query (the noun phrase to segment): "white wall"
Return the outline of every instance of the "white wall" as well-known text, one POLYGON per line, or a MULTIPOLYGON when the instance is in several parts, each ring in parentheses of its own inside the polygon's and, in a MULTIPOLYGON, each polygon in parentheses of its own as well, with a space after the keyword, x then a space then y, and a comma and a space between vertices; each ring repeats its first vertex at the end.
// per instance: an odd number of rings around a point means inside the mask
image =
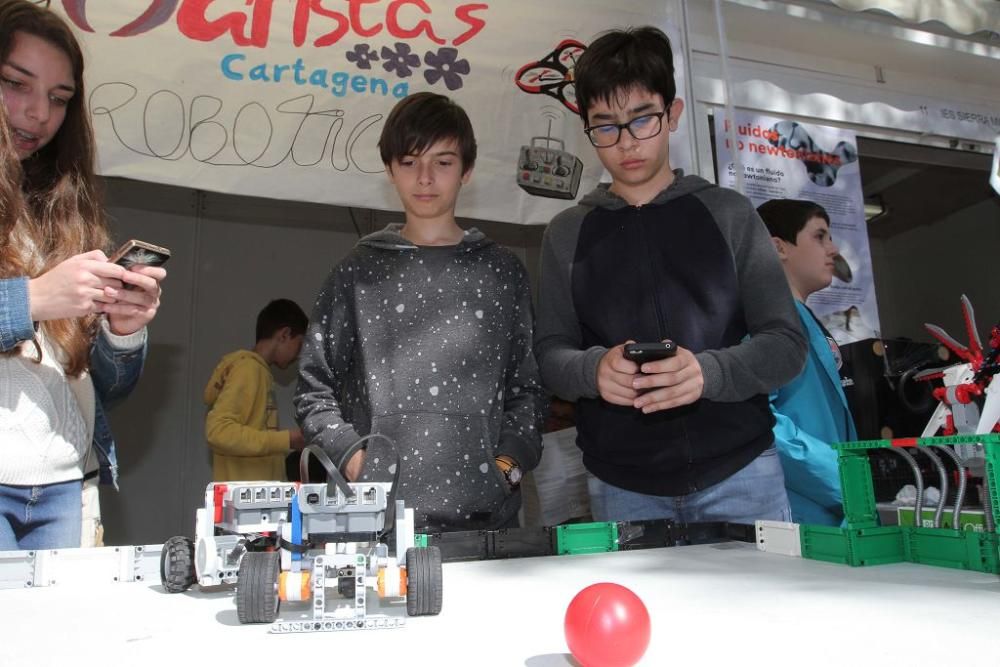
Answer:
MULTIPOLYGON (((158 544, 174 534, 193 534, 195 509, 203 503, 205 485, 211 480, 210 459, 203 435, 202 391, 219 357, 235 349, 253 347, 256 314, 270 299, 284 297, 297 301, 308 314, 319 287, 329 271, 353 246, 358 237, 348 209, 318 205, 220 195, 120 179, 108 179, 107 203, 116 239, 140 238, 172 249, 160 312, 150 327, 150 348, 143 379, 131 397, 109 414, 118 445, 122 476, 120 493, 103 488, 102 499, 107 544, 158 544)), ((474 224, 493 238, 513 249, 535 275, 542 228, 461 220, 464 227, 474 224)), ((276 373, 282 425, 290 425, 295 371, 276 373)), ((357 227, 363 234, 402 219, 400 214, 355 210, 357 227)))

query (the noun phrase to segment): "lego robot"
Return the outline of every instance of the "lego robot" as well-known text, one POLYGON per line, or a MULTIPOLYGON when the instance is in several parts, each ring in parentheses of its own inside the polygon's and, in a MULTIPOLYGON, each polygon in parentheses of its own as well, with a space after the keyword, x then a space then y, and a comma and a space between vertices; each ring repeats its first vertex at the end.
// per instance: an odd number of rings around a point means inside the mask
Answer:
POLYGON ((165 542, 161 557, 161 581, 169 593, 183 592, 193 585, 212 586, 235 583, 237 613, 241 623, 271 623, 270 631, 278 633, 370 629, 403 626, 404 617, 367 612, 369 589, 383 599, 405 600, 408 616, 439 614, 442 604, 441 553, 437 546, 421 547, 414 544, 413 510, 394 497, 395 483, 347 483, 320 448, 310 445, 303 453, 302 468, 305 472, 310 453, 322 462, 330 477, 327 483, 296 483, 259 481, 210 483, 206 490, 205 507, 197 510, 195 540, 179 535, 165 542), (280 603, 311 603, 311 613, 295 620, 278 620, 280 603))
MULTIPOLYGON (((941 328, 932 324, 924 324, 928 331, 964 362, 945 368, 929 369, 915 375, 913 379, 926 381, 941 380, 944 385, 933 390, 934 396, 939 402, 921 437, 929 437, 939 434, 946 436, 957 434, 985 434, 1000 432, 1000 324, 992 328, 988 349, 984 349, 977 330, 973 307, 966 296, 962 294, 961 303, 969 346, 962 345, 941 328)), ((960 456, 969 461, 982 462, 984 456, 982 444, 956 446, 960 456)))

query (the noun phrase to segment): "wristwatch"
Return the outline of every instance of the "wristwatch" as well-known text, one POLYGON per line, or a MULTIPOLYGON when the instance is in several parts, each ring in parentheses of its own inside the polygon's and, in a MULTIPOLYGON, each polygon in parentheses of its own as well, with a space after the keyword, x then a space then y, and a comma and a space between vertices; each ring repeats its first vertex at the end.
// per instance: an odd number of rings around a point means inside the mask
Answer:
POLYGON ((495 457, 496 464, 503 473, 507 482, 512 489, 516 489, 521 482, 523 474, 520 466, 515 460, 507 455, 495 457))

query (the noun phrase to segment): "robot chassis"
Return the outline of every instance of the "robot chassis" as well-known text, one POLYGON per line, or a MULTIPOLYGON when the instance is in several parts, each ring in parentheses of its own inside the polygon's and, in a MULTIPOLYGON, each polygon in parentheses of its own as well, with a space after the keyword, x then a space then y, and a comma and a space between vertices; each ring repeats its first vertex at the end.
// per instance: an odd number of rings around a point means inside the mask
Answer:
POLYGON ((185 591, 197 582, 202 587, 236 583, 236 609, 241 623, 271 623, 270 632, 281 633, 372 629, 402 626, 404 617, 367 612, 369 589, 383 599, 405 599, 408 616, 439 614, 442 604, 441 551, 436 547, 414 547, 413 512, 402 500, 392 500, 392 483, 348 483, 340 479, 335 482, 311 484, 260 481, 212 483, 206 488, 205 507, 197 510, 195 540, 182 536, 171 537, 163 546, 160 569, 163 588, 172 593, 185 591), (311 617, 298 620, 278 620, 279 604, 311 601, 311 617), (394 524, 394 551, 385 540, 386 526, 394 524))

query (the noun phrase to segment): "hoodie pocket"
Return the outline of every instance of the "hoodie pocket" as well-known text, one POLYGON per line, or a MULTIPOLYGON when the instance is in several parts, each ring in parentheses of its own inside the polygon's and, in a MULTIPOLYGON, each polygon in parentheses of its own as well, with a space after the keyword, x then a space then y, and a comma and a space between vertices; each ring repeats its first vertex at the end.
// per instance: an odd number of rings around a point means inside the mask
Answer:
MULTIPOLYGON (((494 448, 485 417, 435 413, 410 413, 402 415, 385 415, 374 419, 373 431, 393 439, 399 456, 399 483, 397 495, 416 511, 418 525, 451 529, 489 523, 500 511, 511 492, 494 459, 494 448)), ((380 439, 373 441, 367 457, 364 478, 382 480, 391 479, 395 473, 396 456, 385 442, 380 439)))

